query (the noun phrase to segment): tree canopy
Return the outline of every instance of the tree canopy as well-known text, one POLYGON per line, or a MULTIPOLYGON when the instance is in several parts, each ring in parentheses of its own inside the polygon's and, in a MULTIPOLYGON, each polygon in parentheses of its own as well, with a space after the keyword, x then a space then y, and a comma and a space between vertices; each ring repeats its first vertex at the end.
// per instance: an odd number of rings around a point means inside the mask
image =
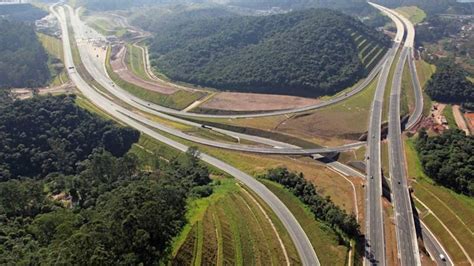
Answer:
POLYGON ((426 90, 427 94, 433 99, 437 101, 443 102, 470 103, 474 102, 474 84, 468 80, 466 72, 460 67, 450 60, 440 60, 437 64, 437 69, 431 80, 428 82, 426 90))
POLYGON ((11 4, 7 5, 0 5, 0 17, 5 19, 17 21, 29 22, 33 22, 42 18, 48 15, 48 12, 45 11, 30 4, 11 4))
POLYGON ((35 87, 44 85, 50 78, 50 72, 47 64, 48 60, 48 55, 40 42, 34 30, 34 25, 20 22, 10 21, 0 19, 0 30, 1 34, 0 43, 0 88, 21 87, 35 87))
POLYGON ((309 207, 317 219, 321 220, 345 235, 351 238, 356 238, 360 236, 359 227, 356 217, 352 214, 348 214, 332 202, 330 198, 325 198, 318 194, 314 185, 305 179, 302 173, 298 174, 293 172, 289 172, 287 168, 276 168, 270 170, 262 177, 280 184, 287 188, 305 204, 309 207))
POLYGON ((0 184, 0 265, 160 265, 168 259, 171 241, 187 222, 185 214, 188 199, 209 196, 212 192, 208 168, 199 160, 199 152, 194 148, 156 166, 160 168, 145 172, 140 167, 140 161, 136 155, 128 152, 130 147, 138 138, 138 132, 105 121, 74 105, 74 97, 61 96, 57 97, 37 97, 30 100, 11 102, 0 108, 0 184))
POLYGON ((137 158, 129 153, 120 159, 102 150, 94 152, 82 165, 82 172, 74 176, 66 176, 59 172, 39 180, 11 180, 0 183, 0 264, 50 265, 55 264, 96 265, 159 265, 168 258, 171 240, 179 233, 186 222, 186 200, 193 195, 193 188, 209 186, 210 178, 206 167, 195 157, 196 153, 182 154, 155 172, 147 174, 139 170, 137 158))
POLYGON ((449 130, 441 135, 429 137, 423 130, 416 144, 416 147, 419 153, 423 168, 426 174, 440 184, 456 191, 467 195, 474 196, 474 137, 470 136, 466 136, 464 132, 459 130, 449 130))
POLYGON ((57 97, 38 97, 28 100, 11 102, 0 108, 0 163, 0 180, 7 180, 11 178, 30 177, 34 178, 43 177, 52 172, 60 172, 66 174, 76 173, 79 162, 87 158, 94 149, 102 148, 116 156, 121 156, 129 150, 132 144, 138 140, 139 132, 130 128, 121 128, 90 113, 74 105, 74 96, 59 96, 57 97))
POLYGON ((359 57, 354 35, 360 35, 385 47, 390 41, 380 33, 370 29, 360 22, 339 12, 325 9, 311 9, 286 14, 258 17, 245 16, 195 20, 166 24, 156 29, 151 45, 152 64, 163 73, 172 79, 215 88, 222 90, 284 94, 307 96, 317 96, 335 93, 352 85, 365 75, 365 69, 359 57))

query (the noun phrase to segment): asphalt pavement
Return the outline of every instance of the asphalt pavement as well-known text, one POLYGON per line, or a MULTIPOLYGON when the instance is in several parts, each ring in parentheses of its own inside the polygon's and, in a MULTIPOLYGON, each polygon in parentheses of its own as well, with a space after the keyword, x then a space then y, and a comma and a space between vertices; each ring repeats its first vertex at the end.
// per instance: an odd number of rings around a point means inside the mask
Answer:
POLYGON ((418 246, 411 199, 406 174, 406 170, 404 150, 401 133, 400 106, 401 83, 403 74, 403 70, 408 54, 409 48, 403 46, 399 61, 395 70, 390 97, 388 133, 389 164, 389 168, 391 184, 392 200, 395 211, 395 223, 398 247, 399 257, 401 265, 421 265, 418 246))
POLYGON ((366 231, 365 236, 366 240, 365 253, 365 259, 364 263, 367 265, 386 265, 386 256, 384 227, 382 197, 382 184, 383 180, 381 158, 381 130, 383 107, 384 96, 391 67, 395 59, 395 57, 403 39, 405 29, 401 21, 395 16, 386 11, 384 7, 371 3, 369 3, 386 14, 397 25, 397 31, 392 48, 388 52, 389 55, 380 74, 371 110, 369 125, 367 145, 368 145, 366 164, 367 169, 366 186, 366 231))

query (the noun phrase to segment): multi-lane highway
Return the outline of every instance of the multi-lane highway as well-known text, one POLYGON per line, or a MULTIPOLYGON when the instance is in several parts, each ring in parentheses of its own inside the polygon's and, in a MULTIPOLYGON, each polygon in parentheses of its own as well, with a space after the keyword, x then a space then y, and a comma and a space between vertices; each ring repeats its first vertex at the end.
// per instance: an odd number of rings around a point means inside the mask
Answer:
MULTIPOLYGON (((87 70, 95 80, 115 97, 132 107, 173 121, 201 128, 203 125, 182 119, 177 116, 236 118, 245 117, 256 117, 285 114, 316 109, 347 99, 363 89, 380 73, 370 119, 368 139, 367 168, 366 236, 367 240, 366 252, 368 263, 382 265, 386 264, 384 232, 382 209, 382 180, 380 156, 380 144, 383 97, 390 70, 405 33, 404 26, 399 15, 391 10, 374 4, 376 8, 387 14, 397 24, 397 33, 393 46, 365 81, 349 92, 326 102, 316 105, 289 110, 269 112, 259 114, 218 116, 199 114, 191 114, 155 105, 132 95, 117 86, 108 76, 104 64, 92 56, 84 44, 88 40, 102 37, 85 26, 74 11, 69 7, 71 23, 75 32, 81 58, 87 70)), ((113 102, 88 85, 75 70, 70 70, 71 77, 81 91, 97 105, 121 121, 155 138, 180 150, 185 151, 187 147, 163 136, 151 128, 157 129, 181 138, 205 145, 233 150, 271 154, 304 155, 337 152, 358 147, 364 143, 356 143, 339 147, 315 149, 301 149, 293 145, 267 139, 214 128, 214 130, 227 135, 268 145, 273 147, 249 146, 217 142, 193 136, 150 120, 113 102)), ((399 143, 395 139, 397 134, 391 134, 390 138, 393 154, 391 158, 390 171, 393 185, 401 185, 394 193, 395 208, 397 212, 397 237, 400 261, 404 265, 419 264, 418 248, 416 242, 416 233, 413 244, 413 234, 402 235, 404 230, 411 229, 409 217, 413 218, 409 197, 403 172, 403 149, 400 136, 401 127, 398 134, 399 143), (415 250, 406 258, 406 254, 411 249, 415 250), (398 226, 405 221, 402 227, 398 226)), ((251 177, 224 163, 203 153, 203 160, 233 175, 254 190, 270 205, 280 219, 289 213, 288 209, 269 191, 251 177)), ((302 241, 295 244, 305 265, 318 265, 317 257, 301 227, 290 213, 290 217, 282 221, 294 241, 302 241)), ((416 100, 415 113, 410 117, 409 125, 418 121, 422 111, 422 101, 421 92, 412 57, 410 57, 410 70, 413 76, 416 100)), ((391 92, 390 115, 391 132, 398 132, 395 126, 398 111, 398 124, 400 128, 399 107, 399 90, 395 89, 391 92)), ((401 75, 405 61, 413 48, 405 45, 401 53, 401 58, 395 72, 393 88, 401 84, 401 75)), ((70 43, 64 39, 65 53, 71 53, 70 59, 67 55, 67 66, 73 66, 70 43)), ((404 44, 413 43, 414 35, 414 28, 410 29, 409 25, 405 23, 407 28, 407 39, 404 44)), ((60 18, 63 33, 67 30, 65 16, 61 7, 61 14, 54 13, 60 18)), ((431 245, 439 251, 440 244, 436 241, 431 245)), ((332 167, 348 170, 337 164, 332 167)))
POLYGON ((389 163, 389 168, 391 184, 392 200, 395 211, 395 221, 399 261, 401 265, 421 265, 416 231, 411 198, 406 173, 406 166, 404 149, 402 139, 402 135, 400 112, 400 101, 403 72, 406 61, 413 47, 415 34, 414 28, 406 25, 412 24, 405 18, 394 11, 388 10, 394 15, 398 17, 407 27, 407 35, 393 78, 392 88, 390 97, 388 133, 389 163))
MULTIPOLYGON (((402 22, 396 17, 389 13, 385 13, 393 20, 397 27, 397 31, 392 48, 389 51, 389 55, 380 75, 372 105, 368 132, 366 166, 367 164, 366 201, 366 245, 365 252, 366 264, 382 265, 386 264, 385 247, 382 196, 382 185, 381 144, 381 130, 383 103, 385 90, 391 67, 404 36, 404 28, 402 22)), ((383 11, 383 7, 370 3, 375 7, 383 11)))
MULTIPOLYGON (((189 141, 213 147, 237 151, 241 151, 265 154, 296 155, 308 155, 347 151, 364 145, 363 141, 336 147, 327 147, 311 149, 302 149, 298 147, 284 143, 259 137, 243 134, 215 128, 212 130, 231 136, 273 146, 274 147, 265 147, 226 143, 221 142, 190 135, 179 130, 150 120, 134 112, 127 110, 121 111, 121 113, 143 124, 157 129, 189 141)), ((137 109, 148 112, 154 115, 180 123, 197 127, 202 127, 203 125, 156 111, 148 109, 143 105, 138 103, 142 100, 126 92, 118 87, 107 75, 103 64, 91 54, 87 47, 87 41, 91 38, 100 38, 99 34, 90 29, 80 21, 77 13, 68 5, 68 9, 71 15, 70 20, 75 33, 77 32, 77 38, 78 48, 83 64, 88 72, 98 83, 123 102, 137 109)))
MULTIPOLYGON (((144 108, 162 113, 169 114, 175 116, 194 118, 229 118, 233 119, 244 118, 252 118, 290 114, 318 109, 338 103, 351 97, 365 89, 373 80, 381 70, 388 55, 388 53, 378 63, 365 79, 349 91, 333 98, 316 104, 292 109, 272 111, 251 114, 231 115, 223 115, 203 114, 191 113, 173 109, 158 105, 135 96, 129 93, 125 90, 117 86, 112 86, 113 83, 108 76, 105 69, 105 60, 101 63, 95 58, 88 56, 90 58, 84 58, 85 54, 81 53, 85 66, 90 66, 94 65, 95 70, 91 71, 91 75, 106 89, 115 95, 124 95, 128 100, 140 105, 144 108)), ((84 25, 75 12, 71 18, 71 22, 77 32, 76 38, 83 42, 92 39, 103 39, 105 38, 93 30, 84 25)))
MULTIPOLYGON (((201 157, 202 160, 228 173, 246 185, 264 200, 275 213, 282 222, 285 228, 288 232, 300 256, 303 265, 320 265, 318 259, 310 241, 302 228, 294 216, 282 202, 269 190, 263 185, 250 176, 231 166, 215 158, 203 153, 201 157)), ((62 32, 63 40, 65 64, 71 79, 82 93, 86 97, 96 105, 115 118, 124 123, 170 146, 182 151, 186 151, 188 147, 161 135, 155 131, 124 114, 127 110, 121 106, 116 104, 91 87, 74 69, 75 68, 70 43, 66 15, 63 8, 59 7, 57 13, 55 9, 56 5, 51 7, 51 11, 59 20, 62 32)))
POLYGON ((408 50, 405 46, 401 51, 401 55, 394 74, 392 88, 390 96, 388 135, 389 161, 389 169, 391 184, 392 200, 395 211, 395 222, 400 265, 421 265, 420 259, 413 213, 412 208, 412 204, 407 183, 404 152, 401 133, 400 108, 401 81, 403 73, 403 69, 407 58, 408 50))

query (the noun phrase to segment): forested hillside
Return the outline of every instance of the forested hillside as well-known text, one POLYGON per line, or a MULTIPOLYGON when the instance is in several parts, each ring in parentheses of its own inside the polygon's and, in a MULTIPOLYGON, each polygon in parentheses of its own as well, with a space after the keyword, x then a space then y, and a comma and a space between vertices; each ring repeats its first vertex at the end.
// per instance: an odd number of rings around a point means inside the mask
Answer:
POLYGON ((450 188, 456 191, 467 195, 474 196, 474 138, 471 136, 466 136, 464 132, 459 130, 449 130, 439 136, 429 137, 424 131, 420 133, 420 136, 416 146, 419 153, 424 170, 428 176, 434 179, 437 183, 450 188))
POLYGON ((34 6, 30 4, 22 4, 20 5, 0 5, 0 18, 17 21, 29 22, 33 22, 42 18, 48 15, 47 12, 34 6))
POLYGON ((158 70, 173 80, 182 81, 217 88, 222 90, 314 96, 332 94, 352 85, 367 73, 359 57, 359 51, 354 36, 359 35, 384 47, 389 44, 389 40, 380 33, 370 29, 360 22, 339 12, 325 9, 312 9, 285 14, 260 17, 237 17, 195 20, 173 23, 155 29, 155 36, 150 44, 152 63, 158 70))
POLYGON ((40 97, 22 101, 17 101, 0 108, 0 168, 0 181, 25 177, 40 178, 55 172, 70 174, 76 173, 79 166, 78 163, 84 160, 97 148, 102 148, 116 156, 121 156, 128 151, 132 144, 138 140, 139 132, 128 128, 118 128, 110 122, 101 119, 78 107, 74 103, 74 97, 60 96, 62 97, 40 97))
POLYGON ((34 25, 18 22, 4 20, 0 19, 0 30, 1 34, 0 43, 0 88, 19 87, 35 87, 44 85, 50 78, 50 74, 47 63, 48 61, 48 56, 45 50, 39 41, 34 29, 34 25))
POLYGON ((467 74, 463 69, 450 60, 439 60, 437 63, 437 70, 430 81, 428 82, 426 90, 427 94, 433 99, 437 101, 452 103, 450 102, 470 104, 474 103, 474 84, 466 78, 467 74))
POLYGON ((159 160, 159 156, 149 159, 157 169, 145 172, 140 169, 141 162, 129 149, 138 139, 139 133, 133 129, 119 127, 76 106, 72 96, 40 97, 29 100, 10 102, 5 100, 0 110, 0 217, 0 265, 158 265, 168 257, 170 243, 187 221, 185 217, 187 198, 198 198, 212 193, 208 169, 198 160, 198 152, 193 149, 168 161, 159 160))

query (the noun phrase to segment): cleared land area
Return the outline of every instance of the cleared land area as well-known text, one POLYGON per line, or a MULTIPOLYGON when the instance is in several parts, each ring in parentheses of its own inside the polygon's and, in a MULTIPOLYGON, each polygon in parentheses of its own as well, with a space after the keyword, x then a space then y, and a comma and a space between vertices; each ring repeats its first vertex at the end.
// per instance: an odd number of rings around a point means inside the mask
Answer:
POLYGON ((318 140, 321 138, 328 140, 334 139, 351 140, 357 140, 360 136, 366 132, 368 123, 369 114, 371 106, 371 102, 375 91, 377 79, 375 79, 364 91, 342 102, 311 113, 304 113, 295 115, 275 126, 274 130, 280 132, 301 137, 309 140, 315 138, 318 140))
POLYGON ((206 119, 205 121, 238 127, 254 129, 283 134, 292 137, 298 138, 321 145, 338 145, 357 140, 366 132, 367 128, 371 102, 375 92, 377 81, 376 77, 365 89, 356 95, 342 102, 313 111, 291 115, 285 115, 256 118, 230 119, 206 119))
MULTIPOLYGON (((176 109, 183 109, 198 100, 206 96, 205 92, 179 90, 177 89, 151 82, 146 81, 141 79, 129 71, 126 64, 123 60, 123 55, 115 55, 111 56, 111 52, 108 52, 106 60, 106 65, 108 73, 115 83, 132 94, 138 97, 160 105, 176 109)), ((122 48, 118 51, 113 51, 116 52, 125 53, 125 48, 122 48)))
POLYGON ((447 105, 446 105, 443 111, 443 115, 444 115, 448 123, 449 128, 454 129, 459 127, 457 126, 453 111, 453 106, 449 104, 447 105))
MULTIPOLYGON (((140 87, 144 89, 156 92, 167 95, 175 93, 178 89, 167 86, 163 86, 152 82, 143 80, 137 77, 132 73, 131 74, 129 70, 124 58, 125 58, 128 53, 126 46, 120 46, 112 48, 112 53, 110 59, 110 64, 114 72, 117 73, 120 78, 127 82, 131 83, 140 87)), ((136 53, 133 54, 136 55, 136 53)))
MULTIPOLYGON (((208 109, 245 112, 246 111, 265 111, 296 108, 311 105, 318 103, 319 101, 315 99, 291 96, 263 94, 242 93, 230 92, 225 92, 217 94, 199 107, 203 109, 208 109)), ((206 112, 206 110, 202 110, 202 112, 206 112)))
POLYGON ((468 259, 453 237, 454 236, 470 257, 474 258, 474 242, 472 241, 474 229, 474 200, 466 196, 456 193, 451 190, 435 184, 434 181, 424 174, 422 167, 415 148, 414 139, 409 139, 405 141, 408 172, 412 180, 411 185, 414 190, 414 194, 422 203, 426 205, 439 220, 439 222, 433 215, 422 218, 429 228, 435 233, 449 253, 456 265, 469 265, 468 259), (441 222, 452 232, 453 236, 448 233, 445 228, 441 226, 441 222))

